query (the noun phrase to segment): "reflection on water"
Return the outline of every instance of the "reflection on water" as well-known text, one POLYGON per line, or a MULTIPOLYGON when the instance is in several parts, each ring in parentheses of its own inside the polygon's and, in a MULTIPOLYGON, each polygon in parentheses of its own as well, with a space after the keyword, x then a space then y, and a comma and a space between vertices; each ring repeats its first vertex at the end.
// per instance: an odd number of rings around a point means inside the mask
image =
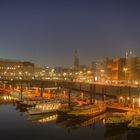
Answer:
POLYGON ((40 115, 33 115, 29 116, 27 120, 32 122, 45 123, 49 122, 54 121, 58 118, 58 115, 54 113, 54 114, 40 115))
POLYGON ((1 95, 0 98, 0 104, 7 103, 8 104, 12 102, 14 102, 14 97, 12 97, 9 95, 1 95))
POLYGON ((106 129, 105 134, 104 133, 105 138, 107 138, 109 140, 113 139, 114 140, 126 139, 127 135, 127 131, 124 129, 106 129))
POLYGON ((86 117, 82 118, 84 117, 80 118, 81 117, 70 118, 67 116, 58 116, 56 123, 59 124, 61 123, 62 124, 67 128, 75 129, 78 128, 76 129, 83 127, 90 126, 91 125, 95 125, 95 123, 102 120, 105 116, 106 115, 99 115, 101 116, 93 117, 86 117))
POLYGON ((96 117, 86 117, 78 118, 80 117, 71 118, 67 116, 61 116, 55 113, 48 114, 44 115, 38 115, 32 116, 28 115, 26 107, 22 107, 15 103, 13 98, 7 95, 8 96, 0 96, 0 136, 3 140, 7 139, 8 140, 15 139, 26 140, 30 139, 39 140, 60 140, 58 139, 65 140, 69 140, 73 139, 78 140, 86 140, 84 139, 93 140, 125 140, 138 140, 140 137, 140 131, 135 132, 125 129, 107 129, 104 125, 104 120, 106 116, 106 114, 101 115, 96 117))

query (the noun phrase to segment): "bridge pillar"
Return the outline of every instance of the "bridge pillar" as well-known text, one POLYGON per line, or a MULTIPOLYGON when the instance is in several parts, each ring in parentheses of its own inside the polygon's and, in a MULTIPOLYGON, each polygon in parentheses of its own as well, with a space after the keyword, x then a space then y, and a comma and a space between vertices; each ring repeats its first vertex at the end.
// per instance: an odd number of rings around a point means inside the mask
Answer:
POLYGON ((71 108, 71 90, 68 90, 68 107, 71 108))
POLYGON ((6 84, 4 82, 3 87, 4 90, 6 88, 6 84))
POLYGON ((12 85, 12 90, 16 89, 15 88, 15 84, 13 80, 12 85))
POLYGON ((93 88, 91 83, 90 85, 90 104, 93 104, 93 96, 94 98, 93 93, 93 88))
POLYGON ((41 87, 41 91, 40 96, 43 97, 44 89, 45 88, 41 87))
POLYGON ((31 88, 31 84, 29 83, 26 84, 28 89, 29 91, 31 88))
POLYGON ((41 84, 40 90, 41 89, 40 93, 41 91, 40 96, 43 97, 44 90, 44 86, 43 83, 41 83, 41 84))
POLYGON ((137 91, 138 93, 139 99, 138 103, 140 108, 140 85, 138 85, 137 91))
POLYGON ((94 83, 93 88, 93 103, 95 103, 96 97, 96 85, 94 83))
POLYGON ((81 92, 82 89, 82 84, 80 82, 79 85, 80 83, 79 88, 81 92))
POLYGON ((22 101, 23 98, 23 85, 21 83, 20 88, 20 95, 22 101))
POLYGON ((129 107, 131 104, 131 99, 132 101, 131 96, 131 87, 129 85, 129 92, 128 103, 129 107))
POLYGON ((102 101, 105 101, 105 86, 102 86, 102 101))
POLYGON ((119 90, 119 94, 118 101, 120 104, 121 100, 120 102, 120 98, 122 95, 122 87, 120 85, 119 90))
POLYGON ((59 88, 61 87, 57 87, 57 88, 56 92, 59 93, 61 89, 59 88))

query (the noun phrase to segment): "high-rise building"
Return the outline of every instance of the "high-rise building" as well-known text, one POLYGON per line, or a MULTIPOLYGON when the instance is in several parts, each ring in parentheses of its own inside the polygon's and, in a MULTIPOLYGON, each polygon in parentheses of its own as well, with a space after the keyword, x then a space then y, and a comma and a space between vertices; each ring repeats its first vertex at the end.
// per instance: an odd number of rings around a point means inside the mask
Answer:
POLYGON ((95 61, 93 61, 91 65, 94 77, 96 76, 96 72, 97 62, 95 61))
POLYGON ((96 65, 95 78, 96 81, 104 81, 105 80, 107 75, 106 74, 106 66, 107 64, 106 59, 100 59, 96 61, 96 65))
POLYGON ((134 57, 134 55, 132 51, 127 51, 125 55, 126 59, 131 58, 129 57, 134 57))
POLYGON ((107 79, 113 81, 111 80, 117 81, 122 80, 126 80, 126 71, 124 71, 125 65, 126 67, 126 59, 124 58, 114 58, 110 59, 107 59, 107 79))

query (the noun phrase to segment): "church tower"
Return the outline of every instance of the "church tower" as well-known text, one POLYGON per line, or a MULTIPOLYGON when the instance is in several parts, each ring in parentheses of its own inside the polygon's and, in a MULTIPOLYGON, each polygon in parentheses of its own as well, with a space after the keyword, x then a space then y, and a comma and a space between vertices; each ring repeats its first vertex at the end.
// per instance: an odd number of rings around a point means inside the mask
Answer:
POLYGON ((74 69, 78 69, 79 67, 79 59, 78 52, 79 51, 75 50, 74 55, 74 69))

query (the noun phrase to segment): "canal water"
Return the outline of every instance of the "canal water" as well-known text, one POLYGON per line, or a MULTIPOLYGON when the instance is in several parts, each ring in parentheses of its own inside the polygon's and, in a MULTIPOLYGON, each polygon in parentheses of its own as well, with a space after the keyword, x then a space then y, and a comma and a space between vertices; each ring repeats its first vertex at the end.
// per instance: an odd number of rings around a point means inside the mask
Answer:
POLYGON ((4 99, 5 100, 0 100, 0 139, 3 140, 138 140, 140 137, 140 132, 134 133, 130 132, 127 130, 116 129, 108 130, 104 125, 104 118, 105 114, 98 117, 94 119, 94 118, 79 119, 77 118, 73 119, 69 119, 66 117, 61 117, 56 115, 58 114, 53 114, 36 117, 33 117, 29 116, 25 111, 27 110, 21 110, 17 105, 12 102, 8 100, 4 99))

